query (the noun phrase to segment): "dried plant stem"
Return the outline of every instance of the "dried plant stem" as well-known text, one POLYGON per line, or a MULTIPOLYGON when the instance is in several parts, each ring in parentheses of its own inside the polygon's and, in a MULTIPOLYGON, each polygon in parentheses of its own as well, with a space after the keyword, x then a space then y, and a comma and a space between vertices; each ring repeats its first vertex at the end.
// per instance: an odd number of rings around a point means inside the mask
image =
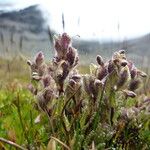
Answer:
POLYGON ((30 144, 30 142, 26 132, 26 130, 24 126, 22 117, 20 107, 20 102, 19 93, 17 96, 17 102, 18 102, 16 106, 17 106, 17 109, 19 118, 23 132, 26 139, 28 143, 28 147, 30 144))
POLYGON ((28 149, 24 148, 21 146, 13 142, 0 137, 0 141, 2 142, 10 145, 17 148, 17 149, 26 150, 28 149))
POLYGON ((68 150, 71 150, 67 145, 58 139, 54 137, 50 137, 62 145, 68 150))

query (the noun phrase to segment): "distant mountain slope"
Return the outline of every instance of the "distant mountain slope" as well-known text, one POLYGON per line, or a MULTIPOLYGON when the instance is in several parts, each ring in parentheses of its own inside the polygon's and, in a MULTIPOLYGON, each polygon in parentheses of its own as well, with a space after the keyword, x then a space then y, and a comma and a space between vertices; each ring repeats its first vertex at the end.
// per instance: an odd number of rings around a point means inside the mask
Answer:
POLYGON ((111 57, 113 52, 114 52, 117 50, 122 49, 126 50, 126 54, 127 54, 129 59, 134 62, 136 63, 136 65, 142 66, 149 67, 150 61, 150 34, 149 34, 133 39, 127 39, 120 42, 109 41, 102 43, 99 41, 76 41, 74 42, 74 46, 79 49, 81 54, 83 54, 83 57, 85 57, 85 60, 95 61, 95 57, 98 53, 99 54, 102 56, 104 56, 105 60, 111 57), (84 55, 88 53, 89 54, 91 55, 84 55), (88 58, 87 60, 87 56, 88 58))
MULTIPOLYGON (((38 5, 34 5, 19 11, 5 12, 0 12, 0 55, 1 55, 7 51, 12 54, 15 54, 21 51, 21 52, 30 56, 33 56, 37 51, 42 50, 46 55, 48 57, 54 53, 53 48, 50 41, 49 40, 49 36, 48 27, 39 6, 38 5)), ((99 54, 106 57, 110 57, 114 51, 118 50, 119 49, 125 49, 130 58, 140 64, 146 63, 149 64, 150 52, 150 34, 147 34, 147 35, 133 39, 127 39, 123 41, 119 42, 109 41, 105 42, 97 41, 88 41, 83 39, 77 38, 73 38, 73 43, 74 47, 78 49, 80 54, 84 59, 81 60, 83 61, 88 61, 90 62, 95 60, 95 55, 99 54)), ((51 31, 52 35, 54 35, 55 31, 51 31)))
MULTIPOLYGON (((14 22, 19 23, 23 25, 24 26, 30 27, 29 28, 29 30, 34 33, 39 33, 43 31, 44 27, 45 21, 43 17, 42 13, 38 7, 38 5, 33 5, 35 6, 31 6, 25 9, 18 11, 9 12, 1 13, 0 16, 0 23, 1 27, 5 25, 7 26, 10 25, 6 23, 13 21, 11 22, 14 22)), ((20 28, 20 31, 22 31, 22 28, 20 28)))
POLYGON ((48 28, 46 21, 43 16, 42 12, 38 5, 36 5, 17 11, 5 12, 0 14, 0 55, 2 54, 1 52, 9 51, 11 54, 15 54, 19 52, 20 51, 29 55, 33 55, 35 53, 40 50, 47 51, 51 49, 51 45, 49 41, 48 28))

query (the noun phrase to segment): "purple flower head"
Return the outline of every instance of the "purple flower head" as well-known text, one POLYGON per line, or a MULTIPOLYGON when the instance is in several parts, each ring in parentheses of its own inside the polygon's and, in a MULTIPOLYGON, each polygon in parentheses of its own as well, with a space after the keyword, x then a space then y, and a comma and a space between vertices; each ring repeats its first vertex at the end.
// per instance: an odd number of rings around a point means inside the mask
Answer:
POLYGON ((132 69, 130 72, 132 80, 133 79, 137 76, 137 70, 136 69, 132 69))
POLYGON ((115 67, 113 62, 112 61, 111 59, 108 63, 107 69, 109 74, 110 73, 113 71, 114 71, 115 67))
POLYGON ((45 88, 43 91, 39 92, 37 96, 36 96, 38 103, 38 105, 44 112, 47 108, 47 104, 52 100, 54 100, 52 99, 56 96, 55 95, 53 90, 49 88, 45 88))
POLYGON ((131 97, 132 98, 136 97, 136 95, 133 91, 127 90, 123 90, 124 93, 126 97, 131 97))
POLYGON ((39 76, 43 76, 45 73, 47 69, 47 66, 44 64, 43 64, 38 67, 38 71, 37 71, 39 76))
POLYGON ((126 65, 125 68, 124 66, 120 72, 119 79, 117 83, 117 87, 122 87, 126 82, 127 84, 127 82, 130 78, 130 74, 129 69, 126 65))
POLYGON ((60 41, 62 48, 62 49, 67 50, 71 42, 71 38, 66 34, 68 33, 63 33, 60 41))
POLYGON ((50 75, 47 75, 42 78, 42 82, 44 87, 48 87, 50 85, 51 81, 51 79, 52 79, 50 75))
POLYGON ((141 84, 141 80, 137 79, 135 79, 131 81, 129 85, 129 90, 134 91, 139 88, 140 84, 141 84))
POLYGON ((127 61, 123 59, 121 62, 121 66, 125 66, 124 67, 129 63, 127 61))
POLYGON ((61 59, 65 58, 66 54, 70 44, 71 44, 71 38, 65 33, 63 33, 61 37, 60 35, 55 41, 55 49, 57 52, 57 56, 60 60, 61 59))
POLYGON ((106 66, 102 66, 101 68, 98 68, 98 72, 97 77, 100 81, 101 80, 108 74, 106 66))
POLYGON ((83 86, 86 93, 92 98, 93 98, 93 99, 95 102, 98 97, 98 95, 100 91, 100 89, 103 85, 103 83, 99 80, 94 77, 94 76, 85 75, 84 77, 83 75, 83 86))
POLYGON ((66 55, 66 59, 72 67, 73 63, 74 65, 76 54, 76 49, 72 48, 74 47, 69 47, 68 51, 66 55))
POLYGON ((43 94, 44 100, 45 98, 45 103, 48 104, 48 102, 52 100, 54 97, 54 91, 52 89, 48 88, 47 88, 43 94))
POLYGON ((103 66, 104 65, 103 58, 99 55, 97 55, 97 59, 96 57, 97 63, 101 66, 103 66))
POLYGON ((133 63, 134 62, 129 61, 127 65, 129 69, 131 76, 132 80, 133 79, 137 76, 137 69, 133 63))
POLYGON ((147 74, 144 72, 140 70, 137 70, 137 75, 141 76, 142 77, 147 77, 147 74))
POLYGON ((39 67, 44 61, 44 56, 43 51, 42 53, 41 51, 37 53, 35 57, 35 62, 39 67))

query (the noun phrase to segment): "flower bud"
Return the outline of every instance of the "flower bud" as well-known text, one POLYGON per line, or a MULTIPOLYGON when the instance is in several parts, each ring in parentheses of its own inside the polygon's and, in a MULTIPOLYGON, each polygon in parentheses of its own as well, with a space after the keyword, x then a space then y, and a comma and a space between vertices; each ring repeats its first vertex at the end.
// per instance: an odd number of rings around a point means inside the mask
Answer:
POLYGON ((71 38, 66 34, 68 33, 63 33, 61 39, 61 45, 64 50, 67 50, 71 41, 71 38))
POLYGON ((125 50, 119 50, 120 55, 121 54, 125 54, 125 50))
POLYGON ((110 73, 113 71, 114 71, 115 68, 113 62, 110 60, 108 63, 107 69, 109 74, 110 73))
POLYGON ((71 66, 75 63, 75 59, 77 52, 76 54, 76 49, 75 49, 71 47, 70 46, 66 55, 66 59, 69 63, 71 66))
POLYGON ((135 79, 131 81, 129 85, 129 90, 134 91, 139 88, 141 81, 139 79, 135 79))
POLYGON ((57 53, 56 52, 56 57, 54 59, 54 64, 56 62, 57 64, 57 60, 61 60, 64 56, 64 52, 63 51, 60 43, 60 39, 57 39, 55 42, 55 49, 57 53), (56 58, 58 59, 55 59, 56 58))
POLYGON ((136 69, 132 69, 130 72, 132 80, 133 79, 137 76, 137 70, 136 69))
POLYGON ((129 79, 130 81, 130 75, 129 68, 126 66, 122 68, 120 72, 119 79, 117 84, 117 88, 119 88, 123 86, 124 84, 128 82, 129 79))
POLYGON ((119 52, 118 52, 120 55, 120 59, 122 59, 126 60, 125 50, 119 50, 119 52))
POLYGON ((142 77, 147 77, 147 74, 144 72, 140 70, 137 70, 137 74, 141 76, 142 77))
POLYGON ((32 72, 37 72, 38 71, 38 67, 35 63, 28 60, 27 63, 30 67, 32 72))
POLYGON ((27 63, 30 67, 32 64, 33 63, 29 60, 27 60, 27 63))
POLYGON ((44 91, 43 96, 45 100, 45 104, 49 104, 47 103, 52 100, 54 97, 54 91, 52 89, 48 88, 44 91))
POLYGON ((99 55, 98 54, 96 59, 98 64, 102 66, 104 65, 103 58, 99 55))
POLYGON ((126 60, 122 60, 121 62, 121 66, 125 66, 124 67, 126 66, 128 62, 126 60))
POLYGON ((133 91, 127 90, 123 90, 124 93, 126 97, 131 97, 132 98, 136 97, 136 95, 133 91))
POLYGON ((50 75, 47 75, 42 78, 43 85, 44 87, 48 87, 50 84, 52 79, 50 75))
POLYGON ((150 98, 146 98, 145 100, 144 98, 144 103, 146 103, 150 104, 150 98))
POLYGON ((97 77, 100 81, 101 80, 106 76, 108 72, 107 73, 107 68, 104 66, 97 69, 97 77))
POLYGON ((37 71, 39 76, 43 76, 45 73, 47 68, 46 64, 43 64, 38 67, 38 71, 37 71))
POLYGON ((65 80, 69 73, 69 67, 65 67, 67 68, 63 68, 62 79, 65 80))
POLYGON ((44 61, 44 58, 43 51, 42 53, 41 51, 37 53, 35 57, 35 63, 38 65, 36 66, 40 66, 44 61))

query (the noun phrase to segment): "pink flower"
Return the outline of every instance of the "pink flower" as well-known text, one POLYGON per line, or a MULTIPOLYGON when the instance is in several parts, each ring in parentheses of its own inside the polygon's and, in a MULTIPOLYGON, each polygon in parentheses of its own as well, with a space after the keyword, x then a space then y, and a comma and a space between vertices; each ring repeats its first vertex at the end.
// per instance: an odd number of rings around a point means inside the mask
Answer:
POLYGON ((44 60, 44 56, 43 51, 42 53, 41 51, 37 53, 35 57, 35 62, 39 67, 43 62, 44 60))
POLYGON ((63 49, 67 50, 71 42, 71 38, 66 34, 68 33, 63 33, 60 41, 61 43, 61 45, 63 49))

